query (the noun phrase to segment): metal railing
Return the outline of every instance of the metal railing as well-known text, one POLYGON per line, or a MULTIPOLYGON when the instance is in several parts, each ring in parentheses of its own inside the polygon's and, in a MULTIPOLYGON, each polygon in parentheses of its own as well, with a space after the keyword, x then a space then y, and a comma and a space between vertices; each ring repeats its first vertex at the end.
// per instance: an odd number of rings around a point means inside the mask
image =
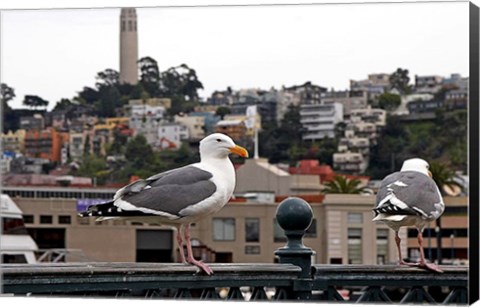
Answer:
POLYGON ((214 273, 211 277, 199 272, 196 267, 181 264, 163 263, 104 263, 98 262, 74 263, 2 264, 1 268, 3 275, 3 293, 18 295, 32 295, 114 297, 134 297, 171 299, 186 298, 201 299, 250 300, 278 300, 376 302, 391 303, 468 304, 468 266, 442 266, 444 273, 436 273, 417 268, 392 265, 311 265, 311 257, 314 251, 302 244, 303 236, 313 217, 310 206, 304 201, 293 197, 282 201, 277 210, 276 219, 285 232, 288 244, 274 252, 281 263, 273 264, 260 263, 234 264, 211 264, 214 273))

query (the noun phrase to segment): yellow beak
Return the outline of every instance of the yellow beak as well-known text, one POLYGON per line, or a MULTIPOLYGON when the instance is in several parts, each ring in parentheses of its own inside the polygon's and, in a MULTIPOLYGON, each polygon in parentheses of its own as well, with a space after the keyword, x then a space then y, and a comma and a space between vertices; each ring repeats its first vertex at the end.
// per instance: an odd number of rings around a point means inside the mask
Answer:
POLYGON ((230 149, 231 152, 245 158, 248 158, 249 155, 247 150, 241 146, 235 145, 235 147, 231 148, 230 149))
POLYGON ((431 171, 428 171, 429 176, 432 178, 433 178, 431 171))

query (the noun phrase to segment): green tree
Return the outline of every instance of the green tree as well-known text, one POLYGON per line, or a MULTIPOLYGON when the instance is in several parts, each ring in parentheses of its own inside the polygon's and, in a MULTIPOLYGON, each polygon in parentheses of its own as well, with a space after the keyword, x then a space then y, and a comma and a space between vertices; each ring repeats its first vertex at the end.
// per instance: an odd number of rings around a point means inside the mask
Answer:
POLYGON ((140 83, 144 89, 149 95, 151 97, 159 97, 161 93, 161 89, 162 85, 161 82, 160 71, 156 60, 150 57, 142 57, 138 62, 140 70, 140 83))
POLYGON ((97 73, 96 79, 98 80, 95 87, 100 88, 104 87, 117 86, 119 83, 119 72, 115 70, 111 69, 104 69, 106 70, 97 73))
POLYGON ((223 120, 225 116, 231 113, 231 111, 229 107, 221 106, 216 109, 215 115, 220 116, 221 119, 223 120))
POLYGON ((16 97, 14 89, 10 87, 5 83, 1 83, 0 96, 2 103, 3 106, 16 97))
POLYGON ((13 131, 17 129, 18 125, 18 117, 14 110, 9 106, 8 102, 12 100, 16 96, 13 88, 9 87, 6 83, 1 83, 1 88, 0 95, 2 106, 1 110, 3 111, 3 132, 8 132, 9 129, 13 131))
POLYGON ((398 95, 390 93, 387 92, 380 95, 378 99, 378 106, 383 109, 388 111, 392 111, 396 109, 400 106, 401 102, 401 97, 398 95))
POLYGON ((44 107, 46 108, 48 106, 49 102, 45 100, 38 96, 34 95, 25 95, 23 102, 23 104, 31 108, 37 109, 39 107, 44 107))
POLYGON ((365 191, 365 187, 361 187, 361 181, 358 179, 348 179, 346 176, 336 175, 333 180, 324 183, 325 188, 322 191, 323 193, 328 194, 359 194, 365 191))
POLYGON ((436 184, 440 192, 444 195, 446 194, 445 187, 449 187, 450 189, 454 189, 455 187, 462 188, 458 181, 460 179, 456 172, 446 163, 442 163, 437 161, 431 161, 429 170, 432 174, 432 177, 436 184))
POLYGON ((152 147, 147 143, 147 139, 142 135, 140 134, 128 141, 127 146, 125 150, 125 157, 131 164, 135 169, 139 169, 151 168, 155 161, 155 156, 152 147))
POLYGON ((61 100, 56 103, 54 108, 53 111, 57 111, 66 110, 73 104, 71 100, 66 98, 62 98, 61 100))
POLYGON ((398 69, 389 76, 389 80, 391 87, 391 88, 395 88, 402 92, 402 94, 407 94, 411 93, 411 87, 409 84, 410 81, 409 72, 407 69, 397 68, 398 69))

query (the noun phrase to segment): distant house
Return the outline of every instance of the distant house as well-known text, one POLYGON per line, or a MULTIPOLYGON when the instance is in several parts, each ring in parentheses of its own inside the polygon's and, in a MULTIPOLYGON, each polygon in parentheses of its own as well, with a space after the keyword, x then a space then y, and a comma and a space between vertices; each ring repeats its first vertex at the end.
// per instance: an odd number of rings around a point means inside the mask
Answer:
POLYGON ((331 138, 335 137, 335 125, 343 121, 343 105, 339 103, 333 103, 331 104, 304 104, 300 105, 300 109, 301 123, 305 130, 303 137, 302 135, 303 140, 320 140, 324 138, 331 138))
POLYGON ((35 114, 32 116, 24 116, 20 117, 20 129, 27 130, 40 130, 44 129, 45 125, 45 121, 43 116, 40 114, 35 114))
POLYGON ((2 133, 1 136, 2 148, 3 152, 10 152, 17 153, 24 152, 25 144, 25 138, 26 132, 24 129, 20 129, 14 132, 10 131, 6 133, 2 133))
POLYGON ((30 130, 26 132, 25 139, 25 155, 29 157, 36 158, 41 158, 46 159, 53 162, 61 162, 62 154, 62 149, 65 143, 68 143, 69 138, 69 134, 64 132, 58 132, 53 128, 42 130, 30 130))
POLYGON ((235 141, 239 142, 243 140, 244 139, 246 135, 247 129, 243 120, 235 119, 226 119, 218 122, 215 126, 215 132, 221 133, 225 134, 229 136, 235 141))
POLYGON ((163 149, 173 149, 175 150, 181 148, 182 141, 190 139, 189 132, 188 128, 184 125, 177 123, 166 123, 161 125, 158 129, 158 140, 155 145, 156 148, 163 149))
POLYGON ((410 114, 421 113, 435 113, 436 110, 443 107, 444 105, 444 101, 438 100, 433 100, 423 101, 419 100, 417 101, 412 101, 408 103, 407 107, 409 111, 410 114))
POLYGON ((167 109, 161 99, 151 100, 146 101, 144 104, 142 100, 131 100, 126 108, 129 110, 129 126, 134 132, 134 136, 143 135, 146 139, 148 144, 153 145, 157 143, 158 139, 158 129, 164 121, 165 114, 167 109))
POLYGON ((356 110, 366 108, 368 104, 368 92, 364 90, 359 90, 355 91, 333 91, 325 93, 321 99, 322 104, 328 104, 339 103, 343 105, 343 110, 344 118, 348 118, 350 116, 351 110, 356 110))
POLYGON ((448 91, 445 95, 445 97, 444 104, 447 109, 466 109, 468 105, 468 90, 466 89, 456 89, 458 90, 454 90, 448 91))
POLYGON ((175 115, 174 122, 179 124, 185 127, 188 131, 188 139, 199 141, 205 137, 205 117, 201 116, 197 116, 191 114, 187 115, 175 115))
POLYGON ((321 100, 322 94, 327 92, 327 88, 316 85, 310 82, 306 82, 306 83, 289 87, 285 87, 284 90, 285 92, 299 95, 300 103, 303 104, 320 104, 321 100))
POLYGON ((432 94, 436 93, 441 89, 443 81, 443 77, 441 76, 433 75, 421 76, 415 75, 415 92, 418 93, 428 93, 432 94))
POLYGON ((367 94, 367 99, 374 99, 384 93, 389 89, 391 85, 389 79, 390 75, 383 73, 379 73, 375 74, 369 74, 367 79, 363 80, 350 80, 350 91, 365 91, 367 94))
POLYGON ((355 173, 359 174, 364 173, 368 166, 368 160, 363 154, 356 152, 338 152, 333 155, 334 168, 342 172, 355 173))

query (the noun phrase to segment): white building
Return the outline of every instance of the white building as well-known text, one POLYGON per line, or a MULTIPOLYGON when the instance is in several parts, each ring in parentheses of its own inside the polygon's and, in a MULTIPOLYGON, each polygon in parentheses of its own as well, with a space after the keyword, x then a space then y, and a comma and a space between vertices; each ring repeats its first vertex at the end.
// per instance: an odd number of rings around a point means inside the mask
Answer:
POLYGON ((335 137, 335 125, 343 121, 343 105, 339 103, 333 103, 331 104, 304 104, 300 105, 300 110, 301 122, 306 131, 303 135, 303 140, 320 140, 326 137, 331 138, 335 137))
POLYGON ((352 110, 356 110, 366 108, 368 104, 368 92, 365 90, 350 91, 333 91, 325 93, 321 99, 323 104, 341 103, 343 105, 343 109, 344 117, 347 118, 349 117, 352 110))
POLYGON ((175 123, 185 126, 188 130, 189 136, 190 139, 195 140, 200 140, 204 138, 205 136, 205 117, 201 116, 195 116, 185 115, 181 116, 179 115, 175 115, 174 120, 175 123))
POLYGON ((166 110, 164 106, 159 105, 141 104, 134 104, 130 106, 129 126, 134 130, 134 136, 140 135, 144 135, 146 139, 148 144, 153 145, 157 143, 159 139, 158 134, 158 129, 162 124, 166 110))
POLYGON ((187 127, 183 125, 175 123, 168 123, 161 125, 158 129, 158 140, 155 145, 158 149, 171 149, 175 150, 180 148, 183 140, 189 140, 189 132, 187 127))
POLYGON ((334 168, 340 171, 354 173, 363 173, 367 169, 368 165, 368 160, 362 153, 356 152, 338 152, 333 154, 334 168))
POLYGON ((74 160, 78 160, 82 158, 84 154, 86 136, 85 133, 81 132, 71 132, 69 136, 69 154, 71 159, 74 160))

